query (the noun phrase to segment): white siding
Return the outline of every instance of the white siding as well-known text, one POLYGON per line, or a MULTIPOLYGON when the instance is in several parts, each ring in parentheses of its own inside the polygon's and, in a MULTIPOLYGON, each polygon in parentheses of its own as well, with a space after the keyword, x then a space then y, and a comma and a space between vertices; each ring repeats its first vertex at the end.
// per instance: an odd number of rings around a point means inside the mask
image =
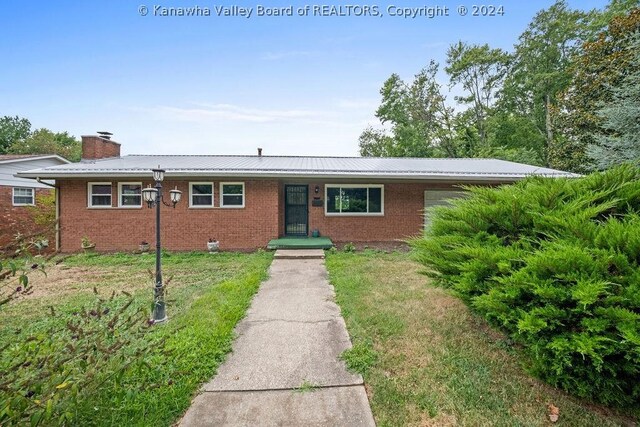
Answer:
MULTIPOLYGON (((65 164, 56 158, 45 159, 24 160, 7 163, 0 163, 0 186, 20 187, 41 188, 48 188, 48 186, 39 183, 34 179, 19 178, 12 175, 18 172, 65 164)), ((47 182, 54 182, 52 181, 44 181, 47 182)))

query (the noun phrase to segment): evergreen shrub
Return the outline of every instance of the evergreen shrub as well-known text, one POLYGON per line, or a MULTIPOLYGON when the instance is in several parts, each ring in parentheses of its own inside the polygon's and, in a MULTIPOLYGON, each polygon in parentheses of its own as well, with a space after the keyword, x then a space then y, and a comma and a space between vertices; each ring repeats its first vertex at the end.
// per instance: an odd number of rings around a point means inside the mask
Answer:
POLYGON ((640 167, 623 165, 609 171, 578 178, 550 178, 532 177, 512 185, 497 188, 469 187, 470 197, 453 201, 451 207, 437 207, 432 215, 432 224, 421 237, 411 241, 415 255, 440 285, 454 290, 471 308, 502 329, 524 349, 530 360, 529 370, 546 381, 578 396, 616 405, 639 405, 640 394, 640 167))

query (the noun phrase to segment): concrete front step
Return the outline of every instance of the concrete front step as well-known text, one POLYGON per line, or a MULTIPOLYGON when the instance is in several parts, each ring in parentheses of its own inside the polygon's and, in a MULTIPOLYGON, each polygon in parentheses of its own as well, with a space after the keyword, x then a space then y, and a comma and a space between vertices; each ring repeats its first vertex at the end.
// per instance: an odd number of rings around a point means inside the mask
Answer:
POLYGON ((324 251, 321 249, 277 249, 274 255, 274 259, 324 259, 325 257, 324 251))

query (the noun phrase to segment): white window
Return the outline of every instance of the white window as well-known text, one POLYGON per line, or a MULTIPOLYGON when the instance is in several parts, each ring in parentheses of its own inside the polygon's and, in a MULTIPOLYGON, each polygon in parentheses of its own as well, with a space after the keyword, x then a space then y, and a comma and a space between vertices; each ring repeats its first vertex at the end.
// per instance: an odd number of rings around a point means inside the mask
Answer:
POLYGON ((220 183, 220 207, 239 208, 243 208, 245 205, 244 195, 245 191, 245 187, 244 182, 229 182, 225 183, 220 183))
POLYGON ((34 190, 33 188, 13 187, 13 206, 20 206, 35 205, 34 190))
POLYGON ((351 216, 380 216, 384 215, 384 185, 333 184, 327 184, 325 187, 325 215, 330 216, 338 215, 351 216))
POLYGON ((142 207, 142 196, 141 192, 142 188, 142 182, 119 182, 118 185, 118 206, 122 208, 137 208, 142 207))
POLYGON ((189 182, 189 195, 190 207, 199 208, 212 208, 214 205, 213 182, 189 182))
POLYGON ((112 187, 111 182, 88 182, 88 207, 106 208, 110 208, 112 205, 112 187))
POLYGON ((437 206, 445 206, 449 205, 452 199, 460 198, 465 196, 465 191, 445 190, 426 190, 424 193, 424 225, 426 229, 431 223, 431 219, 433 212, 433 208, 437 206))

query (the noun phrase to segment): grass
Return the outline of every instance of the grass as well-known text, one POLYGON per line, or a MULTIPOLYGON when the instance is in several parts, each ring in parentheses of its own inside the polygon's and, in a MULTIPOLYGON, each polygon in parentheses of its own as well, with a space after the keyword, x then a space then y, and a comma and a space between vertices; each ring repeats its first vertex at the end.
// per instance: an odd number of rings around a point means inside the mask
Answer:
MULTIPOLYGON (((166 278, 174 276, 168 287, 168 323, 154 327, 155 338, 166 338, 165 345, 171 352, 170 359, 153 353, 147 361, 151 368, 126 375, 118 388, 102 388, 75 409, 77 425, 171 425, 182 415, 202 383, 211 378, 231 347, 234 326, 244 315, 252 297, 265 277, 272 256, 268 253, 260 252, 252 254, 223 253, 212 255, 206 253, 166 254, 163 258, 163 271, 166 278)), ((15 337, 16 329, 21 334, 29 334, 44 330, 53 319, 45 314, 47 306, 54 306, 58 312, 73 312, 95 300, 92 290, 94 285, 102 295, 121 290, 132 293, 138 306, 150 307, 153 282, 147 270, 154 268, 154 257, 150 255, 134 255, 122 254, 106 255, 86 254, 67 258, 59 265, 49 268, 47 278, 34 278, 35 295, 11 303, 0 311, 0 348, 15 337)))
POLYGON ((363 374, 374 416, 379 426, 415 425, 420 426, 473 425, 523 426, 549 425, 549 404, 558 407, 561 415, 556 425, 569 426, 600 425, 633 425, 633 414, 625 414, 576 399, 529 376, 523 368, 526 361, 504 336, 493 330, 480 318, 471 313, 462 302, 443 289, 432 286, 420 271, 421 267, 410 259, 410 254, 365 251, 357 253, 329 253, 326 260, 330 279, 336 290, 336 299, 340 306, 353 342, 353 348, 342 355, 349 367, 363 374))

